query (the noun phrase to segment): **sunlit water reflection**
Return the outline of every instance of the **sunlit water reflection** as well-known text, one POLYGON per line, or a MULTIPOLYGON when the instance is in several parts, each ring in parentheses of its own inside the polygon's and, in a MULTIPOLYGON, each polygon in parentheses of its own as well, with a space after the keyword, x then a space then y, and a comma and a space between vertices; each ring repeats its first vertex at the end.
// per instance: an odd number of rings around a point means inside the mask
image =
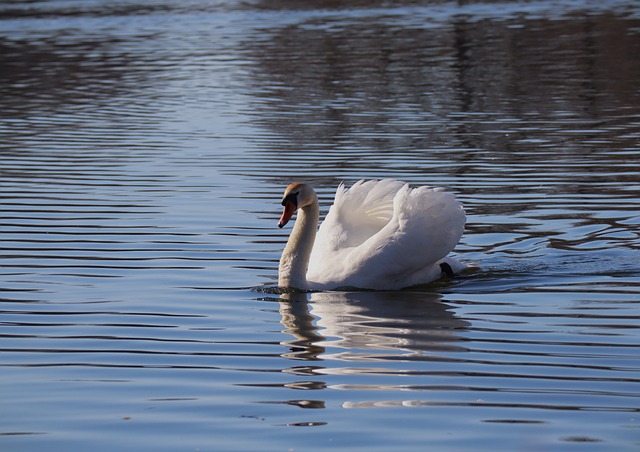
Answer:
POLYGON ((130 1, 110 2, 4 2, 0 8, 0 140, 2 208, 2 297, 0 301, 0 391, 5 409, 0 416, 0 447, 5 450, 289 450, 363 449, 448 450, 636 450, 640 445, 640 270, 640 58, 640 9, 629 2, 351 2, 347 8, 335 2, 130 1), (471 274, 408 291, 280 294, 275 290, 277 262, 289 231, 276 229, 282 187, 296 178, 314 183, 325 213, 338 183, 383 177, 449 188, 465 205, 469 224, 455 255, 481 267, 471 274))

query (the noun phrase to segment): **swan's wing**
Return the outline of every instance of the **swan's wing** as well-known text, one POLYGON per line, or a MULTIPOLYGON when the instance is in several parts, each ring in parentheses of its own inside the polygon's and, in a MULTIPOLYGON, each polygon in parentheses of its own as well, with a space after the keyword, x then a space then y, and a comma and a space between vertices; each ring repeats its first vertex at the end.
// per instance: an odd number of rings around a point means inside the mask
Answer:
POLYGON ((336 232, 340 235, 358 235, 349 229, 352 223, 332 220, 322 238, 325 244, 313 253, 308 275, 310 280, 323 281, 330 285, 336 283, 346 286, 373 288, 386 288, 403 287, 407 281, 413 281, 427 269, 436 265, 437 261, 445 257, 455 246, 462 235, 466 218, 463 209, 453 195, 442 190, 423 187, 413 189, 401 184, 393 199, 391 217, 383 227, 360 243, 353 246, 342 246, 348 241, 329 237, 336 232))
POLYGON ((394 199, 394 216, 387 226, 378 234, 350 253, 351 267, 360 269, 356 272, 373 280, 410 280, 413 274, 423 273, 424 269, 434 265, 453 250, 463 234, 466 218, 463 208, 453 195, 438 188, 421 187, 414 189, 404 187, 394 199))
POLYGON ((348 189, 341 183, 336 191, 334 202, 321 225, 318 231, 314 244, 307 273, 307 277, 314 281, 336 279, 330 275, 336 273, 335 263, 339 263, 344 251, 361 245, 383 229, 393 217, 394 207, 394 199, 397 193, 405 184, 400 181, 386 179, 382 180, 358 181, 348 189))
POLYGON ((326 253, 360 245, 381 230, 392 219, 394 208, 393 202, 396 194, 406 184, 402 182, 390 179, 380 180, 374 180, 366 181, 360 180, 347 190, 342 183, 337 189, 334 202, 320 228, 317 235, 314 248, 326 253))

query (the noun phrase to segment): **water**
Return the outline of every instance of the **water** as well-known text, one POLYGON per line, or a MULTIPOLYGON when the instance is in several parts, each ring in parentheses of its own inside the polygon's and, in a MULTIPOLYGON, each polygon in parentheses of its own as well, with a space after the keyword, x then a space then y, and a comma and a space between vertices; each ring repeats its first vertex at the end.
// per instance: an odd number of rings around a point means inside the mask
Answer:
POLYGON ((629 2, 391 2, 199 1, 5 2, 0 7, 2 251, 0 449, 15 451, 58 450, 425 450, 637 450, 640 445, 640 26, 640 9, 629 2), (381 176, 449 188, 464 203, 469 220, 456 257, 480 265, 478 272, 403 292, 333 292, 279 296, 274 291, 279 256, 290 229, 276 228, 283 186, 296 179, 315 184, 325 213, 337 184, 381 176))

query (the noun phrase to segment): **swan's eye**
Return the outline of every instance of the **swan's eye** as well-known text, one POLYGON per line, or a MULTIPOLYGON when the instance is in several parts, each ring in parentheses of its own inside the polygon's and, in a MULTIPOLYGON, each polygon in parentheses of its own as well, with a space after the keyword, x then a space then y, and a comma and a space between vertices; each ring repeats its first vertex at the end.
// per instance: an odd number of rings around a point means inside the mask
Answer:
POLYGON ((300 192, 294 192, 296 193, 291 193, 286 196, 282 199, 281 206, 286 206, 289 202, 293 203, 296 207, 296 209, 298 204, 297 197, 299 193, 300 192))

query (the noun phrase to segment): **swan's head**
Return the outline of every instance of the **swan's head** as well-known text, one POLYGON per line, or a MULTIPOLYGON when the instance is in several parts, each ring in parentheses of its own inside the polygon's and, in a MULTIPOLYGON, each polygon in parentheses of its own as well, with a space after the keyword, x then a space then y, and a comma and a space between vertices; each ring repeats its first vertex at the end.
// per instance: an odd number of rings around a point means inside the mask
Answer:
POLYGON ((281 203, 284 208, 282 215, 278 223, 278 227, 281 228, 286 225, 292 216, 297 210, 313 204, 317 202, 317 197, 315 192, 311 186, 304 183, 298 182, 289 185, 285 190, 281 203))

